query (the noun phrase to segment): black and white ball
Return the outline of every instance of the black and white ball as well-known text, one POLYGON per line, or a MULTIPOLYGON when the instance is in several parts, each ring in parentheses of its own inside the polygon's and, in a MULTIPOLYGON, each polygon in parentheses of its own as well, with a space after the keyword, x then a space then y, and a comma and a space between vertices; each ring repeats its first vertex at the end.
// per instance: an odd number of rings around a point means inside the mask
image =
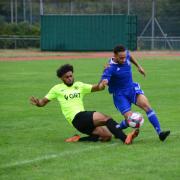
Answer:
POLYGON ((128 118, 127 121, 128 125, 133 128, 139 128, 143 125, 144 121, 144 119, 142 115, 143 114, 141 114, 137 112, 133 112, 128 118))

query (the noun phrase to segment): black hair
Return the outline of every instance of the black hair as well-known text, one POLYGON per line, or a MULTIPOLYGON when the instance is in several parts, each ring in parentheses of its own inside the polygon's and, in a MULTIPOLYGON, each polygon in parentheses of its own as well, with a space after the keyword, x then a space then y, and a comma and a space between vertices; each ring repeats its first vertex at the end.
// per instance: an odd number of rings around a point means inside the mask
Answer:
POLYGON ((113 51, 116 55, 118 52, 124 52, 126 50, 124 46, 122 45, 117 45, 116 48, 115 46, 113 51))
POLYGON ((57 76, 61 78, 64 74, 70 71, 73 72, 73 66, 69 64, 65 64, 65 65, 60 66, 58 70, 57 68, 56 74, 57 72, 57 76))

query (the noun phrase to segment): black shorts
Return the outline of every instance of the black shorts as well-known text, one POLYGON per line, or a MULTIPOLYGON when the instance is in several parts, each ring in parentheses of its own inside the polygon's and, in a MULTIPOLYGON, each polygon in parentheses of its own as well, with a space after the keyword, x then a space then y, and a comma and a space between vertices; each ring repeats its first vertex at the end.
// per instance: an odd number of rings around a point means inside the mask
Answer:
POLYGON ((93 123, 93 115, 95 111, 84 111, 77 113, 74 118, 72 122, 73 126, 79 131, 82 133, 86 134, 91 135, 95 128, 94 124, 93 123))

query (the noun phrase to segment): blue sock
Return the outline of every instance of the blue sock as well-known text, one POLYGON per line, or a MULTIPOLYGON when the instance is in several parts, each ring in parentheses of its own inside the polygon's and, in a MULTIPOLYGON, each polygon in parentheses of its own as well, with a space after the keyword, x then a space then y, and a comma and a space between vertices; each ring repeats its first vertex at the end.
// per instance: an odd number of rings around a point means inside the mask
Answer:
POLYGON ((160 134, 161 130, 160 124, 155 112, 151 109, 150 110, 146 112, 148 118, 150 122, 153 126, 157 133, 160 134))
POLYGON ((121 129, 125 129, 129 127, 125 120, 121 121, 121 123, 119 125, 120 130, 121 129))

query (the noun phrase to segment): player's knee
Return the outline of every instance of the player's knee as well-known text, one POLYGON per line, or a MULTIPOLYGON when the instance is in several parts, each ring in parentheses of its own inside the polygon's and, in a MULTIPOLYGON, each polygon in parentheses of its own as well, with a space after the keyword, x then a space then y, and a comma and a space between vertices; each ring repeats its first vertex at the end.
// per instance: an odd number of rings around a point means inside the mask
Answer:
POLYGON ((106 122, 110 119, 112 119, 112 117, 105 115, 102 120, 102 121, 106 122))
POLYGON ((96 127, 106 125, 107 121, 110 119, 112 119, 110 116, 104 115, 100 117, 99 117, 95 120, 93 120, 94 126, 96 127))

